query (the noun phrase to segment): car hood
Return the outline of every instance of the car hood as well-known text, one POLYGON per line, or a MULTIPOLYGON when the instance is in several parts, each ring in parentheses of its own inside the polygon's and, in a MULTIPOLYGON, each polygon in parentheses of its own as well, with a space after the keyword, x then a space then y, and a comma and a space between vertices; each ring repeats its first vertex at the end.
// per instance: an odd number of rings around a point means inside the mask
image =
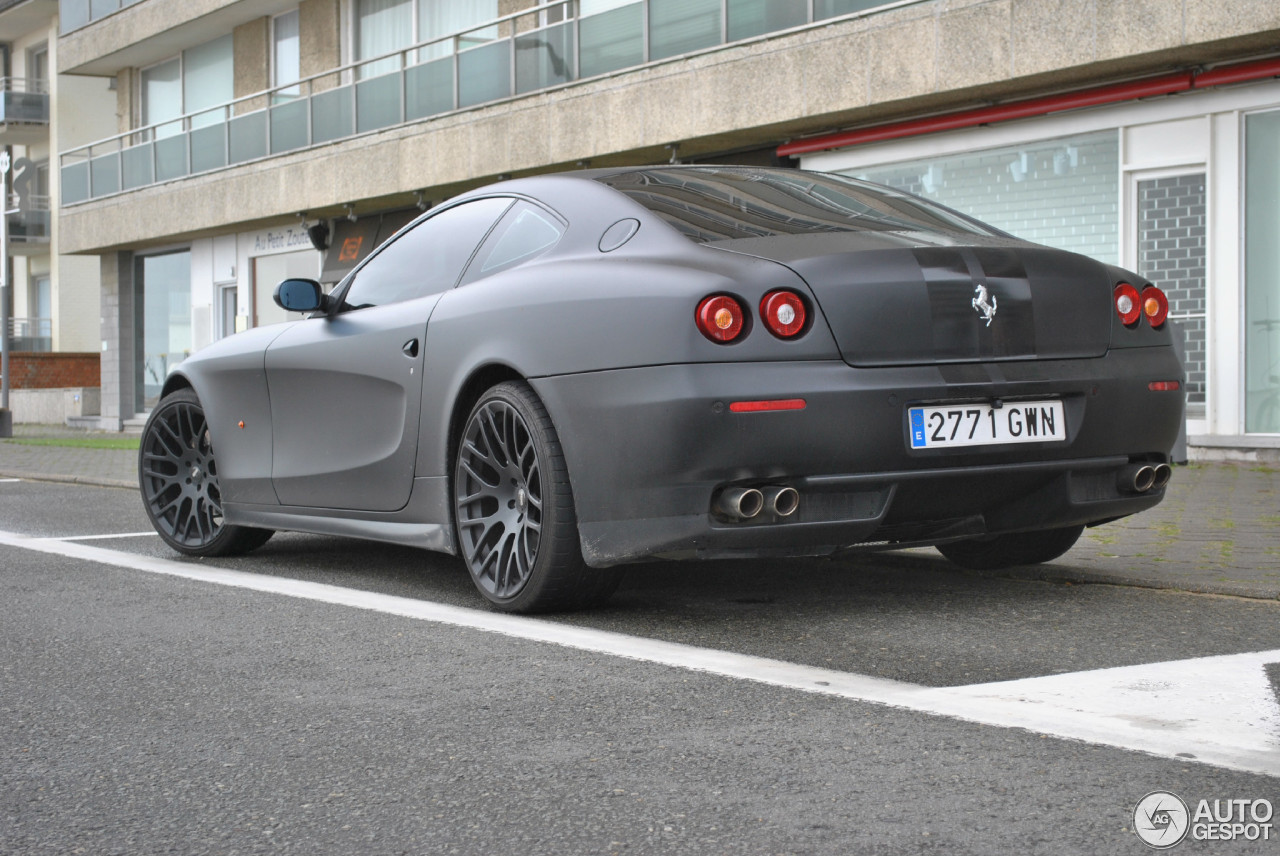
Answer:
POLYGON ((1112 278, 1105 266, 1085 256, 1004 237, 904 232, 854 232, 767 237, 718 242, 712 246, 785 264, 807 281, 847 363, 859 367, 925 363, 1098 357, 1106 352, 1110 338, 1112 278))

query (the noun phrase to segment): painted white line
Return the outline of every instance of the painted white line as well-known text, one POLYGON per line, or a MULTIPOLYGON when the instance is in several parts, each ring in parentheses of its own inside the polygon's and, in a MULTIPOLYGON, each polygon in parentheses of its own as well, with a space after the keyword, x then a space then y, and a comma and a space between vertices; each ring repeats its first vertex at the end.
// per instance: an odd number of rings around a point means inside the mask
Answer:
POLYGON ((15 478, 0 478, 0 483, 17 483, 21 481, 21 479, 15 478))
POLYGON ((1262 667, 1280 661, 1280 650, 1102 670, 963 687, 936 688, 610 632, 303 581, 221 569, 175 560, 135 555, 64 540, 34 538, 0 530, 0 545, 37 551, 95 563, 397 615, 634 660, 961 719, 1001 727, 1014 727, 1049 735, 1280 777, 1280 711, 1262 667))
POLYGON ((76 536, 67 536, 49 539, 64 542, 79 542, 97 540, 107 540, 148 537, 158 537, 156 532, 154 530, 145 532, 122 533, 76 536))

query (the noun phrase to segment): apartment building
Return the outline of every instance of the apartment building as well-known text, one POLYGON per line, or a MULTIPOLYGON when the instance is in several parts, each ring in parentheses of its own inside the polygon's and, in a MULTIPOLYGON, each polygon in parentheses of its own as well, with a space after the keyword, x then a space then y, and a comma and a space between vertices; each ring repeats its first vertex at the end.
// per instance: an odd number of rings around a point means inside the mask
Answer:
POLYGON ((51 204, 59 176, 51 166, 60 147, 72 148, 114 131, 114 108, 103 109, 108 82, 86 78, 63 78, 55 75, 58 32, 58 7, 55 0, 4 0, 0 5, 0 144, 8 158, 3 211, 8 232, 7 274, 12 288, 11 346, 14 351, 47 352, 98 352, 100 345, 98 300, 99 290, 97 259, 81 256, 63 256, 54 251, 58 229, 57 208, 51 204))
POLYGON ((286 320, 269 296, 281 277, 304 274, 333 284, 387 235, 434 202, 501 176, 625 163, 681 161, 777 162, 855 174, 910 188, 1031 238, 1138 268, 1169 287, 1188 337, 1190 430, 1201 454, 1257 455, 1280 445, 1280 189, 1280 5, 1264 0, 527 0, 60 0, 59 72, 108 82, 117 123, 115 133, 59 149, 60 250, 100 259, 103 426, 120 429, 151 407, 165 374, 199 346, 244 328, 286 320))

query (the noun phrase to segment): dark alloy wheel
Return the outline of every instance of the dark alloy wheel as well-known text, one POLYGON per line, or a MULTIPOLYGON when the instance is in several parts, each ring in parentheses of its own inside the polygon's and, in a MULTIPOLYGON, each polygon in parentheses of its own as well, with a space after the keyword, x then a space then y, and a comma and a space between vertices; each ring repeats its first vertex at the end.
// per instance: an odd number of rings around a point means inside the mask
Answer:
POLYGON ((593 605, 607 599, 618 583, 619 571, 589 569, 582 560, 571 488, 564 459, 552 422, 535 393, 525 383, 507 382, 489 389, 474 406, 462 432, 457 451, 454 484, 454 505, 461 553, 476 586, 491 603, 504 611, 525 612, 572 609, 593 605))
POLYGON ((173 548, 188 555, 215 556, 246 552, 264 543, 272 536, 272 531, 225 524, 216 462, 203 409, 194 391, 183 389, 165 396, 152 412, 143 431, 139 453, 139 481, 146 511, 158 533, 173 548))
POLYGON ((952 562, 966 568, 978 570, 992 570, 1021 565, 1037 564, 1050 561, 1066 553, 1077 541, 1083 530, 1083 525, 1056 529, 1006 534, 989 537, 957 541, 937 545, 936 549, 952 562))

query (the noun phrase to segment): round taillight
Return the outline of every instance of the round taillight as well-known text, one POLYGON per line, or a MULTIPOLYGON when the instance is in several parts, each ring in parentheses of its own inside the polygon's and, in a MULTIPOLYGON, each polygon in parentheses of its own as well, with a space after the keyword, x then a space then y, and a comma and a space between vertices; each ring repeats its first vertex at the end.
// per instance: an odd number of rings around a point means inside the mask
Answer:
POLYGON ((1167 319, 1169 312, 1168 298, 1162 290, 1155 286, 1148 286, 1143 291, 1141 295, 1142 313, 1153 328, 1159 328, 1167 319))
POLYGON ((766 327, 776 336, 782 338, 792 338, 803 332, 807 319, 807 312, 803 299, 795 292, 784 290, 778 290, 767 293, 761 301, 759 310, 766 327))
POLYGON ((745 322, 745 314, 739 302, 728 295, 716 295, 704 299, 699 305, 695 314, 696 326, 708 339, 720 343, 727 343, 733 341, 742 333, 745 322))
POLYGON ((1142 316, 1142 310, 1140 296, 1136 288, 1130 284, 1122 282, 1116 286, 1113 293, 1114 297, 1114 306, 1122 322, 1127 326, 1131 326, 1137 323, 1142 316))

